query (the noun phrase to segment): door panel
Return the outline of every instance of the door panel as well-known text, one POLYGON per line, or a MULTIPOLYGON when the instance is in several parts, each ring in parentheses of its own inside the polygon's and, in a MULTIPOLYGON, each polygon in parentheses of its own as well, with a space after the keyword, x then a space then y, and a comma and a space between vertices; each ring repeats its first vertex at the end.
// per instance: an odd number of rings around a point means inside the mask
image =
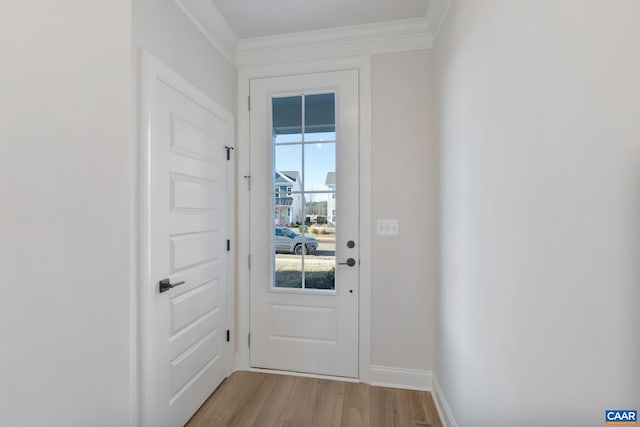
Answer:
POLYGON ((349 258, 358 259, 358 246, 348 247, 348 240, 358 241, 359 220, 358 111, 358 72, 353 70, 326 73, 257 79, 251 80, 251 262, 251 337, 250 362, 252 367, 351 377, 358 377, 358 265, 350 266, 337 264, 349 258), (274 236, 279 227, 297 233, 287 242, 274 236), (308 248, 309 253, 281 254, 297 245, 308 248))
POLYGON ((218 231, 197 232, 192 230, 187 234, 179 234, 175 235, 170 238, 171 250, 171 257, 172 273, 207 262, 220 263, 220 251, 219 244, 222 239, 218 231))
POLYGON ((271 305, 272 312, 271 317, 272 321, 271 336, 273 339, 277 339, 306 341, 310 340, 323 341, 329 342, 335 345, 337 337, 337 314, 335 308, 310 307, 297 306, 271 305))
POLYGON ((216 280, 205 284, 172 299, 170 303, 171 332, 173 337, 184 328, 193 324, 193 318, 197 319, 206 314, 216 314, 221 310, 220 303, 220 282, 216 280))
POLYGON ((144 425, 157 427, 184 425, 226 376, 226 281, 227 273, 226 244, 227 234, 226 145, 231 143, 232 118, 199 93, 194 97, 195 90, 167 70, 170 78, 162 78, 157 74, 148 77, 148 133, 147 137, 148 163, 148 252, 149 280, 146 296, 147 311, 145 326, 148 341, 144 353, 145 412, 144 425), (167 278, 173 283, 185 282, 165 292, 160 292, 158 282, 167 278))

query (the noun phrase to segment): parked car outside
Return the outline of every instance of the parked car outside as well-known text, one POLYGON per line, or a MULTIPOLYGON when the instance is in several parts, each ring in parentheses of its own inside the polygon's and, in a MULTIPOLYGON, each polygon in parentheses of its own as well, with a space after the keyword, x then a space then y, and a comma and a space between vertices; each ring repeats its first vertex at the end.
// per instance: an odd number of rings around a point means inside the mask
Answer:
POLYGON ((317 248, 318 244, 318 240, 311 236, 304 236, 287 227, 276 226, 274 231, 275 253, 293 253, 298 255, 314 253, 317 248))

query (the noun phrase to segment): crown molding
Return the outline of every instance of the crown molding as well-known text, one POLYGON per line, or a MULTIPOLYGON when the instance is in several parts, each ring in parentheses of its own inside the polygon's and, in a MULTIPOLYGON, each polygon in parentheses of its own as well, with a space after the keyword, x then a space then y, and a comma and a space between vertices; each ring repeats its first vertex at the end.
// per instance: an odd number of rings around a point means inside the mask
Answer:
POLYGON ((433 48, 444 21, 452 0, 430 0, 425 17, 418 18, 301 32, 270 36, 239 39, 224 17, 210 0, 174 0, 195 25, 205 36, 229 61, 237 66, 251 66, 275 64, 279 63, 331 59, 383 53, 407 51, 433 48))
POLYGON ((430 0, 430 2, 425 17, 428 26, 434 39, 434 44, 438 37, 447 16, 452 0, 430 0))
POLYGON ((239 39, 236 53, 236 65, 242 66, 266 65, 275 63, 313 60, 425 49, 433 48, 453 0, 430 0, 425 17, 385 22, 302 32, 263 37, 239 39))
POLYGON ((238 38, 233 30, 224 17, 210 0, 174 0, 179 7, 190 19, 194 24, 204 35, 215 48, 233 64, 235 63, 235 57, 237 48, 238 38))
POLYGON ((239 40, 236 55, 236 64, 240 66, 255 65, 262 65, 287 61, 304 61, 318 59, 324 59, 411 50, 426 49, 433 47, 434 39, 429 29, 425 18, 404 20, 310 31, 263 37, 243 39, 239 40))

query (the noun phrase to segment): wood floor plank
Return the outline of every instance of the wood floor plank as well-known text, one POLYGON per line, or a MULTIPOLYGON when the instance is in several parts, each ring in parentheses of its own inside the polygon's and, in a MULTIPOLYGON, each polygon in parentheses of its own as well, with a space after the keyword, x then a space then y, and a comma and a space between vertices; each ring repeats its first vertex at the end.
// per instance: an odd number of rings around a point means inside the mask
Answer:
POLYGON ((207 417, 202 417, 197 420, 191 419, 187 425, 189 426, 196 427, 222 427, 227 425, 229 424, 224 423, 224 422, 213 419, 205 418, 207 417))
POLYGON ((274 386, 270 394, 265 401, 256 419, 256 421, 262 425, 269 426, 280 426, 281 424, 289 402, 289 397, 291 394, 293 389, 295 377, 289 376, 281 376, 274 386))
POLYGON ((394 394, 394 389, 382 387, 370 387, 370 427, 393 427, 398 425, 396 418, 396 412, 394 394))
POLYGON ((279 379, 272 375, 263 374, 258 382, 251 387, 246 388, 241 399, 241 404, 230 419, 221 421, 226 421, 229 425, 238 426, 254 426, 258 415, 262 409, 266 400, 270 396, 272 391, 279 379))
POLYGON ((421 407, 415 408, 412 404, 412 396, 419 392, 399 389, 393 389, 394 399, 394 420, 397 426, 414 426, 416 420, 425 419, 426 417, 421 407), (420 414, 422 411, 423 415, 420 414))
POLYGON ((341 425, 345 388, 345 383, 338 381, 320 381, 315 403, 312 425, 316 427, 338 427, 341 425))
POLYGON ((426 408, 424 406, 423 401, 420 396, 424 392, 414 392, 407 393, 406 398, 412 414, 414 424, 425 426, 428 426, 430 423, 428 419, 426 408))
POLYGON ((433 427, 443 427, 442 423, 439 416, 438 411, 436 407, 435 402, 431 393, 425 392, 419 397, 424 401, 424 405, 427 416, 428 421, 430 422, 433 427))
POLYGON ((332 426, 355 427, 442 427, 431 393, 371 386, 363 384, 311 378, 238 371, 228 377, 185 426, 192 427, 252 426, 263 427, 328 427, 332 426))
POLYGON ((308 426, 312 425, 313 417, 313 413, 317 393, 320 386, 320 380, 313 378, 299 377, 295 377, 293 387, 287 399, 287 408, 283 416, 283 426, 287 427, 308 426))
POLYGON ((344 427, 366 427, 370 425, 370 419, 369 417, 370 407, 369 403, 370 399, 369 386, 358 383, 345 383, 345 390, 341 425, 344 427))

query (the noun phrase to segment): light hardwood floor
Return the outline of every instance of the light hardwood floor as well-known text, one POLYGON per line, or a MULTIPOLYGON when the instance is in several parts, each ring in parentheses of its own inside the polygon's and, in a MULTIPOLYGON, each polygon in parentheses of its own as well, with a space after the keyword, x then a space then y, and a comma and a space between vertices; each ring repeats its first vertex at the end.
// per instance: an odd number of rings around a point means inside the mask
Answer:
POLYGON ((273 426, 290 427, 296 426, 395 427, 408 427, 423 426, 442 427, 431 393, 370 386, 363 384, 290 376, 238 371, 225 380, 188 423, 185 427, 254 426, 269 427, 273 426))

